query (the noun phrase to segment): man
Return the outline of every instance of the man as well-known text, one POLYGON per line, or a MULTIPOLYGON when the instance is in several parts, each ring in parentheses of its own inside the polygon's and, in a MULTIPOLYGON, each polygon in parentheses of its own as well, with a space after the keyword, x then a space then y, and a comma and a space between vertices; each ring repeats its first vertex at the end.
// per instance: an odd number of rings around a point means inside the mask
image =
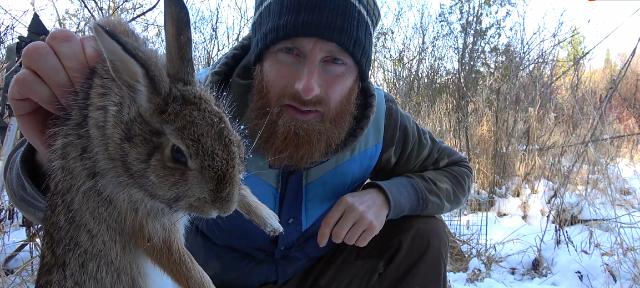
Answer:
MULTIPOLYGON (((285 230, 279 237, 270 238, 238 213, 223 218, 194 220, 186 236, 187 247, 218 287, 446 287, 447 237, 445 224, 435 216, 452 210, 463 204, 470 190, 472 173, 467 159, 436 139, 399 108, 392 96, 372 86, 369 80, 373 33, 380 17, 378 6, 373 0, 256 0, 252 32, 211 68, 198 74, 199 78, 233 107, 231 117, 245 126, 250 145, 245 182, 256 196, 278 214, 285 230)), ((53 31, 45 43, 31 44, 23 53, 23 68, 10 87, 10 99, 27 141, 15 149, 7 164, 7 183, 16 204, 27 216, 38 222, 42 218, 44 206, 40 168, 46 161, 47 145, 44 139, 47 118, 58 111, 57 105, 65 103, 68 91, 79 86, 88 68, 98 61, 100 53, 91 37, 79 38, 67 31, 53 31)))

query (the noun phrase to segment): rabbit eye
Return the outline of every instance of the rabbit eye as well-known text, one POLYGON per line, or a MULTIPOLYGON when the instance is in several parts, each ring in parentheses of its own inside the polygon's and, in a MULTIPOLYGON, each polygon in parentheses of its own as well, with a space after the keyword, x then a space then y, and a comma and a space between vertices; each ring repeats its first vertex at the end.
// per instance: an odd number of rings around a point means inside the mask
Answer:
POLYGON ((187 166, 188 162, 188 159, 185 153, 178 145, 172 144, 170 150, 171 159, 177 164, 185 166, 187 166))

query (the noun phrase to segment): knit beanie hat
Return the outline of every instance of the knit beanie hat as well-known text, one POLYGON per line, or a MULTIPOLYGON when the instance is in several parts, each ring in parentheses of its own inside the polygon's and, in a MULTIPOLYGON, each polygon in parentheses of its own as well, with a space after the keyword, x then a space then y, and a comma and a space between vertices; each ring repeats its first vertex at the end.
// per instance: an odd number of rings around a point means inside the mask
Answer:
POLYGON ((358 66, 361 81, 367 83, 371 64, 372 52, 372 40, 375 29, 380 19, 380 12, 375 0, 255 0, 254 18, 251 28, 252 39, 251 44, 252 61, 254 65, 258 63, 267 49, 278 42, 289 38, 300 37, 317 37, 335 43, 347 52, 353 59, 358 66))

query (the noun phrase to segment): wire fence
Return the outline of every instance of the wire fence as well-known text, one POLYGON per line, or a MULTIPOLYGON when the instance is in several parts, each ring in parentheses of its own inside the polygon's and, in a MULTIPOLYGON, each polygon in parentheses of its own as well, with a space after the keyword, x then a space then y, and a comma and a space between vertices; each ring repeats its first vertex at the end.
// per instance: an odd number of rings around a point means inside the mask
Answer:
POLYGON ((449 213, 442 215, 443 219, 453 234, 463 245, 463 250, 467 246, 474 248, 487 248, 488 222, 488 212, 491 208, 493 202, 491 198, 485 195, 476 194, 472 194, 464 206, 449 213))

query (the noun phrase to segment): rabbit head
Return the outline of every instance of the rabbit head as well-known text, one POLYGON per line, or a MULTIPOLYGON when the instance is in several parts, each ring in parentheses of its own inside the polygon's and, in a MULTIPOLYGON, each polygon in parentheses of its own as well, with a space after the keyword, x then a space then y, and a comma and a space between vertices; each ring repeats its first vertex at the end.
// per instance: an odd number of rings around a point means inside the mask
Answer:
POLYGON ((166 57, 162 58, 122 20, 110 18, 99 21, 93 27, 94 34, 104 55, 104 60, 96 69, 91 89, 96 118, 103 118, 90 125, 96 139, 102 143, 96 152, 104 158, 102 170, 118 179, 119 185, 143 191, 144 199, 164 206, 173 211, 180 211, 204 216, 227 215, 236 208, 240 186, 240 176, 243 172, 243 147, 239 135, 235 132, 224 111, 212 95, 196 84, 192 56, 190 23, 186 7, 181 0, 165 0, 165 19, 166 57))

